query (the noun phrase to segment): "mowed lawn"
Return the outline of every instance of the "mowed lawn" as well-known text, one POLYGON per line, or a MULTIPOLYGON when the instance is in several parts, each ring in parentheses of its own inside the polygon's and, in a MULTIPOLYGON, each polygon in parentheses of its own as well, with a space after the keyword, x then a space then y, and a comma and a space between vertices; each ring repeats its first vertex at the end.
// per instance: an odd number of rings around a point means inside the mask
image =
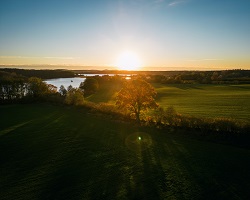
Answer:
POLYGON ((153 129, 136 127, 130 124, 117 121, 112 121, 105 116, 95 116, 82 108, 62 107, 43 104, 29 105, 10 105, 0 106, 0 199, 4 200, 55 199, 250 199, 250 172, 250 150, 193 139, 181 131, 173 130, 162 132, 153 129))

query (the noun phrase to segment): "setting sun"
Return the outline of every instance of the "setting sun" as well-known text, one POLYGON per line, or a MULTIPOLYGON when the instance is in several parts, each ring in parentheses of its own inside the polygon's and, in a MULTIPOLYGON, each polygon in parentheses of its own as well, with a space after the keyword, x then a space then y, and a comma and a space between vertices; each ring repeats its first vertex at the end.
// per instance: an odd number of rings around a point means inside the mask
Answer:
POLYGON ((137 70, 141 67, 141 63, 139 58, 135 53, 130 51, 126 51, 121 54, 120 55, 117 60, 116 65, 119 68, 117 69, 124 70, 137 70))

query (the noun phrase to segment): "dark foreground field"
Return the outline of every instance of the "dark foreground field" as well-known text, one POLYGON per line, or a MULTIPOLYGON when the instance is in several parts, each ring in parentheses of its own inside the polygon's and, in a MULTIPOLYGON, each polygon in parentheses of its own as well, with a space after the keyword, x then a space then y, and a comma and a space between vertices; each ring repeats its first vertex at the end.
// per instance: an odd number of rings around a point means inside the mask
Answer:
POLYGON ((44 104, 38 105, 20 105, 0 106, 0 199, 4 200, 33 199, 159 199, 250 199, 250 172, 250 150, 192 139, 173 130, 169 130, 164 133, 149 129, 137 128, 125 123, 110 121, 107 117, 90 115, 82 109, 53 106, 44 104))

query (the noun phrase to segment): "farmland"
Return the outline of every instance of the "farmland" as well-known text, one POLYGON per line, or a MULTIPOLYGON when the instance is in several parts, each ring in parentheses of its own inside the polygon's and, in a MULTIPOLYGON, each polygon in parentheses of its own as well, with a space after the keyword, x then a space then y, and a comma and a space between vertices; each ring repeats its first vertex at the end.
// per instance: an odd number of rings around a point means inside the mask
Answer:
POLYGON ((124 122, 112 121, 106 117, 93 115, 83 108, 58 106, 54 106, 47 104, 28 104, 24 105, 5 105, 0 107, 1 114, 0 135, 0 193, 1 199, 142 199, 245 199, 249 199, 249 182, 250 154, 249 150, 190 138, 181 130, 171 129, 161 132, 153 128, 147 128, 132 126, 124 122))
MULTIPOLYGON (((160 106, 166 108, 169 106, 173 106, 179 113, 192 116, 210 118, 218 117, 231 118, 239 120, 248 121, 249 123, 250 117, 250 84, 240 85, 216 85, 208 84, 210 85, 202 84, 153 84, 157 92, 157 96, 156 99, 160 106)), ((87 100, 95 102, 95 103, 104 102, 114 103, 115 99, 115 93, 118 92, 121 87, 120 85, 106 83, 100 86, 100 90, 95 94, 87 98, 87 100)))
POLYGON ((158 94, 157 98, 158 102, 161 106, 166 107, 170 105, 174 106, 178 112, 182 114, 186 114, 194 116, 203 117, 219 117, 232 118, 236 119, 250 121, 250 85, 201 85, 197 84, 191 85, 169 85, 165 86, 158 84, 155 86, 157 90, 158 94))

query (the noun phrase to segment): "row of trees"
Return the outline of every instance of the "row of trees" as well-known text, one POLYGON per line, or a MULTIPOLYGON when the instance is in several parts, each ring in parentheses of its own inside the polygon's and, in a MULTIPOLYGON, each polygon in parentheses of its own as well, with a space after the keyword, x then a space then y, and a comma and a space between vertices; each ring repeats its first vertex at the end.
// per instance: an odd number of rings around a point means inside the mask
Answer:
POLYGON ((0 71, 3 72, 13 74, 17 74, 15 75, 26 77, 28 78, 33 77, 37 77, 42 79, 46 79, 63 78, 68 78, 76 76, 74 75, 76 74, 72 71, 59 69, 57 70, 42 70, 26 69, 8 68, 2 68, 0 71))
POLYGON ((18 76, 5 76, 7 77, 2 77, 0 81, 0 102, 14 102, 24 99, 38 99, 56 93, 56 87, 52 85, 48 85, 41 80, 41 79, 36 77, 26 78, 18 76))
POLYGON ((42 79, 35 77, 26 78, 26 77, 18 75, 15 73, 0 72, 0 103, 8 103, 22 101, 51 101, 60 103, 64 103, 72 105, 79 105, 83 103, 84 97, 94 93, 98 90, 99 86, 98 82, 93 78, 88 78, 80 84, 79 88, 74 88, 70 85, 66 90, 64 86, 61 86, 58 92, 56 87, 50 84, 46 84, 42 79))
POLYGON ((147 81, 153 82, 171 84, 175 84, 196 83, 209 84, 213 84, 242 83, 250 83, 250 70, 225 70, 223 71, 187 71, 179 72, 167 73, 157 74, 153 75, 151 74, 143 75, 149 80, 147 81))

